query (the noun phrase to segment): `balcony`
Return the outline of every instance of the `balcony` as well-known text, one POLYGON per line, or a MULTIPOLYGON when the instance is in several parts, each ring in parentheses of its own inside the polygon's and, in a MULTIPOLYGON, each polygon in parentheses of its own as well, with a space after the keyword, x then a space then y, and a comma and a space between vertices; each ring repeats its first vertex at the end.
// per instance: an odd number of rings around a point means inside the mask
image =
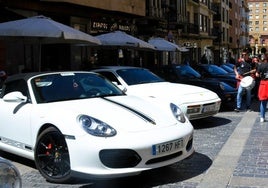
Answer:
POLYGON ((185 35, 186 34, 199 34, 199 28, 197 24, 187 23, 187 25, 186 23, 182 29, 182 33, 185 35))

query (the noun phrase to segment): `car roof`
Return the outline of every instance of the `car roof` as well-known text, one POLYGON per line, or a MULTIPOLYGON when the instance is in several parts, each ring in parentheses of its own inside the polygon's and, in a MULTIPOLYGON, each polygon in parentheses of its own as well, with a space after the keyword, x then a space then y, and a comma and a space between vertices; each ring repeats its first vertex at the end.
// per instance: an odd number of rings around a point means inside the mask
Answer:
POLYGON ((21 80, 21 79, 26 81, 30 79, 28 78, 30 78, 37 75, 42 74, 41 72, 32 72, 30 73, 21 73, 12 75, 7 77, 8 78, 4 81, 7 83, 7 82, 11 82, 17 80, 21 80))
POLYGON ((108 69, 113 70, 130 69, 145 69, 147 68, 140 67, 126 66, 101 66, 99 67, 98 67, 92 70, 108 69))

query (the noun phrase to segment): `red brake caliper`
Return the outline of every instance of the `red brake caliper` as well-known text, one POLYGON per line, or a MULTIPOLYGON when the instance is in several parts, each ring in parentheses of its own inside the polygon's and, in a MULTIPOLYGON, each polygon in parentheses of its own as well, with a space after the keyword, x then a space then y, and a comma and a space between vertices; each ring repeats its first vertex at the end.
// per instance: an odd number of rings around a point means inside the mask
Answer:
POLYGON ((47 147, 46 155, 49 155, 50 153, 50 151, 48 150, 52 149, 52 144, 50 142, 47 147))

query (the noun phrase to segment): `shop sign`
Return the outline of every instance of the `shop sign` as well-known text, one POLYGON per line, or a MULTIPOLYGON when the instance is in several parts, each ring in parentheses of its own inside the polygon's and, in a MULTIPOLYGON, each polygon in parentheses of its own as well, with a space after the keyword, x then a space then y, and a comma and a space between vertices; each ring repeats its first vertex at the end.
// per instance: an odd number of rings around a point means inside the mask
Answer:
POLYGON ((128 24, 127 24, 116 22, 111 23, 93 20, 91 22, 91 30, 94 31, 105 32, 109 32, 119 30, 126 32, 131 32, 134 27, 128 24))

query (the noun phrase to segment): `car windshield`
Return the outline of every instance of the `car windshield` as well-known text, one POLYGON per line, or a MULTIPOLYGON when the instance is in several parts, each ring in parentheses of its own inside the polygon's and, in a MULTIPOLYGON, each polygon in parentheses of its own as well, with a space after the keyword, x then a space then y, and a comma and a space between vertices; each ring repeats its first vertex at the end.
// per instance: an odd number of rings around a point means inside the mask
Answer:
POLYGON ((180 77, 195 78, 201 78, 201 76, 198 72, 188 65, 177 65, 175 71, 176 69, 176 75, 177 73, 180 77))
POLYGON ((143 84, 148 83, 164 82, 164 80, 153 73, 147 70, 147 69, 138 68, 136 69, 121 69, 117 71, 117 74, 129 85, 143 84))
POLYGON ((33 78, 31 82, 36 99, 37 103, 42 103, 59 101, 79 99, 98 97, 112 96, 125 95, 122 91, 109 81, 102 76, 91 73, 81 73, 65 72, 67 73, 48 74, 33 78))
POLYGON ((210 65, 208 66, 203 66, 206 71, 213 75, 219 75, 228 74, 228 72, 221 68, 215 65, 210 65))

